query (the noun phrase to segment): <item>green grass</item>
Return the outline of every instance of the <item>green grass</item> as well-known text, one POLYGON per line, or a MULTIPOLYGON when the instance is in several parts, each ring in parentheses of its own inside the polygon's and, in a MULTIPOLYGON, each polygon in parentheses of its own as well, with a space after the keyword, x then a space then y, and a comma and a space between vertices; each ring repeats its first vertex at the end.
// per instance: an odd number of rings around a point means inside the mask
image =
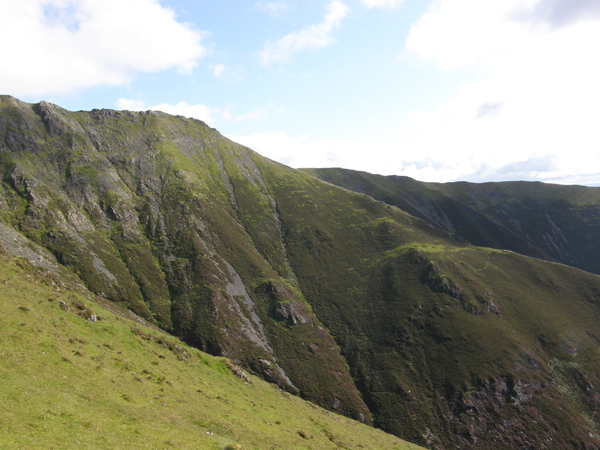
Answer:
POLYGON ((552 261, 557 261, 595 273, 600 274, 600 264, 597 257, 599 251, 600 233, 600 188, 594 187, 554 185, 536 182, 469 183, 464 182, 448 183, 424 183, 405 177, 376 175, 343 169, 308 169, 304 171, 319 178, 353 191, 365 193, 380 201, 396 206, 440 228, 445 229, 476 245, 510 250, 530 256, 552 261))
POLYGON ((227 360, 209 356, 178 341, 172 336, 143 327, 100 306, 66 289, 59 291, 53 287, 48 275, 15 258, 0 254, 0 404, 0 448, 100 448, 265 449, 270 448, 293 449, 336 449, 340 448, 403 449, 417 448, 392 436, 332 413, 285 393, 257 378, 250 377, 252 384, 245 384, 232 373, 227 360), (102 318, 94 323, 76 313, 84 302, 88 310, 102 318), (61 309, 60 300, 70 306, 69 312, 61 309))

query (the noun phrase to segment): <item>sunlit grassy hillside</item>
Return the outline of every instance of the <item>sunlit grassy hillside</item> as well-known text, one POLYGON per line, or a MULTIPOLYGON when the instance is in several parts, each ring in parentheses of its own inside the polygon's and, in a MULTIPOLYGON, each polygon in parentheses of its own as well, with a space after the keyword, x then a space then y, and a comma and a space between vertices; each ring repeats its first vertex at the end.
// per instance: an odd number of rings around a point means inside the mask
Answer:
POLYGON ((47 273, 30 265, 26 260, 9 256, 2 251, 0 259, 0 445, 2 449, 76 448, 135 449, 336 449, 340 448, 405 449, 419 448, 390 435, 327 411, 286 393, 256 377, 240 378, 233 373, 237 370, 227 359, 213 357, 187 346, 171 336, 146 327, 108 311, 71 290, 53 286, 55 279, 47 273), (90 314, 97 318, 95 323, 89 320, 90 314))

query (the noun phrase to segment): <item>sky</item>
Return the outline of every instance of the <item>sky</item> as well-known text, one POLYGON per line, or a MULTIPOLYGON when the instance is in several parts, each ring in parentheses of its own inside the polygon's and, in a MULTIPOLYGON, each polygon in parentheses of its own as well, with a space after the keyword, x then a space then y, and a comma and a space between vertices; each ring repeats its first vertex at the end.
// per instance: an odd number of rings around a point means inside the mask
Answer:
POLYGON ((0 73, 0 94, 8 94, 27 102, 51 101, 69 110, 113 109, 154 110, 201 119, 224 135, 272 159, 295 168, 316 167, 341 167, 386 175, 402 175, 429 182, 469 181, 474 182, 523 180, 600 186, 600 0, 79 0, 0 0, 0 39, 3 45, 0 73))

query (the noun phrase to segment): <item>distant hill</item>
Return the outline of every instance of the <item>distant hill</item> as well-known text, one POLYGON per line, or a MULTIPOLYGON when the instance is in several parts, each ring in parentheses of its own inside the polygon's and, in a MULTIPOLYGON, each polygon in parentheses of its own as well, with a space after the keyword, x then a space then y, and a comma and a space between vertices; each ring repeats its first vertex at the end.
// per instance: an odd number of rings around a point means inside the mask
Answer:
POLYGON ((383 176, 343 169, 306 169, 305 171, 323 180, 356 192, 364 193, 378 200, 398 207, 434 225, 466 240, 474 245, 514 251, 526 255, 570 265, 600 275, 600 188, 594 187, 554 185, 536 182, 469 183, 465 182, 445 183, 424 183, 407 177, 393 176, 383 176))
MULTIPOLYGON (((226 357, 243 369, 323 407, 430 448, 599 448, 600 277, 589 272, 597 265, 597 191, 573 187, 549 187, 527 183, 520 185, 433 185, 407 180, 402 208, 375 200, 376 192, 356 193, 277 163, 227 139, 200 121, 154 112, 110 111, 70 112, 46 102, 32 105, 4 95, 0 100, 0 161, 3 170, 0 194, 0 243, 6 252, 26 258, 35 268, 54 271, 55 283, 76 286, 110 308, 130 310, 146 322, 205 352, 226 357), (565 202, 581 213, 581 220, 569 222, 565 202), (587 272, 555 261, 586 264, 587 272)), ((369 189, 379 190, 386 179, 359 175, 369 189)), ((36 332, 13 322, 9 329, 28 337, 36 332)), ((36 369, 24 365, 23 373, 33 376, 36 369)), ((391 181, 389 198, 399 187, 391 181)), ((47 334, 48 346, 59 336, 47 334)), ((306 447, 323 448, 304 440, 306 447)), ((40 318, 51 310, 43 307, 40 318)))

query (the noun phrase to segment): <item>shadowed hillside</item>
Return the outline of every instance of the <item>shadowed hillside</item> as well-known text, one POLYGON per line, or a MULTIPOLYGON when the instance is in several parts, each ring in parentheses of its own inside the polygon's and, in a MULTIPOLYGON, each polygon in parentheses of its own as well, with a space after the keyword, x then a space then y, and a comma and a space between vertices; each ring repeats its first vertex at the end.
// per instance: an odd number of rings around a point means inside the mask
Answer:
POLYGON ((365 193, 378 200, 398 207, 438 227, 463 238, 475 245, 510 250, 526 255, 570 265, 600 275, 600 188, 594 187, 553 185, 535 182, 469 183, 465 182, 447 183, 423 183, 407 177, 375 175, 343 169, 305 169, 310 173, 323 180, 356 192, 365 193))

